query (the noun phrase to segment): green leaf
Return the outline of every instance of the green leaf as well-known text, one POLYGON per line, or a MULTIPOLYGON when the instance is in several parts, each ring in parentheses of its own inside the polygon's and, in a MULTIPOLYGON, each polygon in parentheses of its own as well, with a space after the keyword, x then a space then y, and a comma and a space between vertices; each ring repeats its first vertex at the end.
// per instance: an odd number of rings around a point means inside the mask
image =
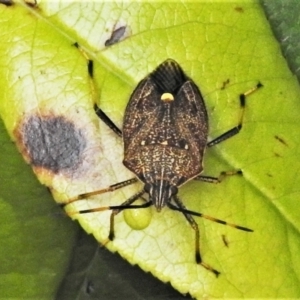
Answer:
POLYGON ((53 293, 64 277, 70 258, 76 230, 75 226, 62 216, 56 216, 62 212, 54 202, 45 187, 40 184, 32 173, 29 166, 25 164, 15 146, 10 140, 1 121, 0 128, 0 164, 1 168, 0 183, 0 195, 1 219, 0 236, 1 240, 0 253, 0 263, 1 267, 0 278, 0 299, 19 299, 23 298, 40 299, 53 299, 53 293))
POLYGON ((286 1, 282 0, 272 1, 260 0, 263 6, 267 17, 270 23, 275 36, 280 43, 283 55, 286 59, 291 70, 297 77, 300 82, 300 62, 299 55, 300 47, 298 38, 300 33, 300 29, 298 19, 298 15, 300 8, 300 3, 296 1, 286 1))
MULTIPOLYGON (((239 115, 238 95, 261 81, 265 87, 248 98, 242 131, 239 135, 207 151, 204 161, 206 175, 217 176, 221 171, 241 168, 244 176, 227 178, 218 186, 197 182, 189 182, 180 189, 180 196, 187 208, 253 229, 255 233, 247 233, 204 220, 198 219, 201 236, 201 251, 203 260, 221 272, 219 279, 194 262, 194 233, 181 214, 165 209, 159 214, 152 208, 151 223, 142 230, 134 230, 124 221, 122 213, 116 217, 115 240, 106 245, 110 250, 117 251, 131 263, 136 264, 165 282, 169 282, 182 293, 189 293, 194 297, 299 297, 299 223, 298 212, 299 188, 295 179, 299 170, 298 153, 298 98, 299 86, 290 73, 258 5, 250 1, 238 3, 104 3, 41 2, 32 14, 20 6, 2 7, 1 44, 0 70, 2 77, 0 112, 10 135, 33 168, 40 181, 51 188, 56 201, 63 202, 81 193, 99 189, 134 176, 122 165, 122 143, 94 114, 92 93, 86 69, 85 57, 71 44, 77 40, 96 63, 95 75, 99 94, 98 104, 120 128, 125 106, 135 85, 166 58, 174 58, 199 86, 204 96, 210 118, 211 137, 215 137, 237 124, 239 115), (43 121, 58 117, 66 121, 58 124, 72 124, 81 144, 75 157, 76 167, 58 165, 55 170, 46 169, 34 163, 24 144, 24 129, 33 116, 43 121), (103 45, 118 26, 126 26, 126 34, 123 40, 107 48, 103 45), (229 83, 224 90, 220 88, 229 78, 229 83), (224 235, 229 245, 224 245, 224 235)), ((90 208, 121 203, 139 189, 140 185, 89 199, 67 206, 69 212, 90 208)), ((93 234, 101 243, 106 242, 109 228, 109 211, 87 214, 74 214, 86 231, 93 234)))

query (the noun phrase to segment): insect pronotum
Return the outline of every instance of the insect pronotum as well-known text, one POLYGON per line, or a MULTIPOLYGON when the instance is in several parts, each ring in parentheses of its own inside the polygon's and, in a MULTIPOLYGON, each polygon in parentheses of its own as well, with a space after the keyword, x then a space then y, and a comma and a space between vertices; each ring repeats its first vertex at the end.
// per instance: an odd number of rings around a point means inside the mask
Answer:
MULTIPOLYGON (((221 273, 203 261, 200 252, 198 225, 192 216, 200 217, 241 230, 249 232, 254 230, 193 211, 187 209, 177 195, 178 188, 191 179, 214 183, 220 183, 223 177, 242 173, 240 170, 220 173, 219 177, 215 177, 200 175, 203 170, 202 162, 205 148, 213 146, 239 133, 242 127, 246 97, 262 86, 259 82, 255 87, 240 95, 241 114, 237 125, 211 141, 207 143, 208 133, 208 120, 206 108, 201 94, 196 84, 183 71, 179 64, 171 59, 167 59, 139 83, 131 96, 125 111, 122 132, 95 103, 94 108, 96 113, 103 122, 119 136, 123 137, 124 147, 124 157, 123 164, 136 175, 136 177, 114 184, 106 188, 93 192, 82 194, 75 198, 71 199, 65 205, 98 194, 110 192, 141 180, 144 184, 144 188, 119 205, 89 209, 75 212, 80 214, 111 210, 109 240, 114 240, 114 218, 121 210, 130 209, 145 208, 154 205, 158 213, 166 206, 171 209, 182 213, 195 231, 195 258, 197 262, 217 276, 221 273), (146 202, 140 205, 132 205, 139 197, 146 202), (149 194, 149 199, 145 201, 144 194, 149 194)), ((76 45, 88 60, 88 71, 91 81, 93 81, 93 63, 76 43, 76 45)))

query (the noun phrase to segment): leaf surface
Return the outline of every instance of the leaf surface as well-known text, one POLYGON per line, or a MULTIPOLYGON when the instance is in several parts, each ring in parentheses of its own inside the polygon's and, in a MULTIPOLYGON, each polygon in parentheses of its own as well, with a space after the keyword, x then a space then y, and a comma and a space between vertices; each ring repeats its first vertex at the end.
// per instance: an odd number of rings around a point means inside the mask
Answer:
MULTIPOLYGON (((211 138, 215 137, 237 124, 239 113, 238 96, 261 81, 265 87, 248 97, 242 131, 239 135, 207 151, 204 159, 205 175, 217 176, 223 170, 242 169, 244 175, 227 178, 219 186, 198 182, 189 182, 180 189, 179 196, 188 208, 253 229, 255 233, 247 233, 204 220, 198 219, 201 237, 201 251, 204 261, 221 272, 219 279, 194 262, 194 232, 181 214, 165 209, 159 214, 152 208, 151 223, 142 230, 134 230, 124 221, 122 213, 116 217, 115 240, 107 244, 108 249, 118 252, 131 263, 139 266, 165 282, 169 282, 182 293, 189 293, 194 297, 299 297, 299 259, 297 253, 300 245, 298 212, 299 190, 297 181, 299 144, 298 137, 299 85, 290 73, 258 5, 249 1, 241 4, 227 3, 96 3, 42 2, 31 14, 25 6, 2 7, 2 39, 0 64, 2 77, 0 112, 10 135, 26 158, 32 165, 40 181, 50 187, 56 200, 61 203, 79 194, 102 188, 133 176, 122 164, 122 142, 94 115, 92 94, 84 57, 72 44, 77 40, 96 63, 95 75, 99 96, 98 104, 120 128, 124 110, 131 93, 137 83, 166 58, 174 58, 198 85, 204 96, 209 114, 211 138), (61 163, 51 167, 35 163, 24 145, 24 133, 35 117, 40 121, 56 120, 60 127, 71 129, 79 146, 75 156, 68 146, 53 148, 58 151, 70 151, 70 164, 61 163), (126 26, 125 39, 109 47, 103 46, 118 26, 126 26), (224 90, 220 88, 230 79, 224 90), (225 235, 228 247, 223 242, 225 235)), ((119 204, 142 187, 137 185, 67 206, 69 211, 119 204)), ((103 243, 107 240, 110 212, 73 215, 85 229, 103 243)))

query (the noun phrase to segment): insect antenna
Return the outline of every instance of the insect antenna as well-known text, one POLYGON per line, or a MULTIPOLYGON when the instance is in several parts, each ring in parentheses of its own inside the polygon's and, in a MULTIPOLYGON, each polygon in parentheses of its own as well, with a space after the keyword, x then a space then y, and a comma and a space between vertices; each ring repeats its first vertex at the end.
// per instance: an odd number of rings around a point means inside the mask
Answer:
MULTIPOLYGON (((105 206, 82 210, 71 212, 68 213, 69 215, 80 214, 90 213, 103 211, 110 210, 114 210, 119 212, 126 209, 135 209, 146 208, 154 204, 150 201, 148 201, 144 203, 139 205, 124 204, 109 206, 105 206)), ((139 198, 144 192, 145 191, 141 191, 133 196, 129 199, 128 200, 135 198, 131 201, 133 202, 139 198)))

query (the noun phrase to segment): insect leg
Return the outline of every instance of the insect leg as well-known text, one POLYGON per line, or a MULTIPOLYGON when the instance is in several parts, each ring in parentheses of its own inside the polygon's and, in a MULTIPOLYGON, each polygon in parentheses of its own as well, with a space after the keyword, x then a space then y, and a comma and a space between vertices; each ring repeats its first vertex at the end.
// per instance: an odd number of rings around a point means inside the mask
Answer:
POLYGON ((221 172, 219 176, 218 177, 214 177, 210 176, 200 175, 194 178, 194 180, 204 181, 205 182, 214 183, 216 184, 222 182, 224 178, 228 176, 241 175, 243 174, 241 170, 235 170, 231 171, 225 171, 221 172))
POLYGON ((81 214, 99 212, 108 210, 112 210, 112 212, 110 218, 110 227, 108 239, 113 240, 115 236, 114 231, 114 219, 116 215, 120 212, 125 209, 131 209, 144 208, 148 207, 152 205, 152 202, 148 201, 146 203, 139 205, 131 205, 132 203, 142 196, 145 192, 146 191, 142 190, 131 197, 121 204, 120 205, 112 206, 106 206, 88 209, 74 212, 68 212, 68 215, 81 214))
POLYGON ((185 207, 180 199, 175 195, 173 198, 174 202, 178 205, 178 207, 174 206, 169 202, 168 204, 169 208, 178 210, 178 211, 182 212, 185 217, 195 232, 195 257, 197 264, 201 264, 203 267, 212 272, 218 277, 220 273, 220 272, 216 270, 209 265, 204 262, 203 261, 200 252, 200 236, 199 229, 198 225, 193 218, 187 211, 186 207, 185 207))
POLYGON ((211 147, 222 142, 239 133, 242 128, 242 126, 244 114, 246 103, 246 97, 253 93, 258 89, 264 86, 259 82, 256 86, 244 93, 239 96, 240 102, 241 113, 239 119, 238 125, 227 131, 221 135, 214 139, 208 143, 207 144, 208 147, 211 147))
POLYGON ((114 132, 120 137, 122 138, 122 132, 113 122, 97 105, 95 102, 94 107, 95 112, 100 119, 114 132))
POLYGON ((119 136, 122 137, 122 132, 113 122, 97 105, 96 103, 98 98, 98 95, 96 86, 94 82, 94 64, 93 60, 90 59, 86 52, 82 49, 78 43, 75 43, 74 46, 78 48, 87 61, 87 68, 90 81, 90 85, 92 93, 92 97, 94 102, 94 108, 95 112, 100 119, 112 130, 119 136))
POLYGON ((139 205, 130 205, 139 198, 145 199, 141 197, 145 192, 146 191, 142 190, 131 197, 120 205, 118 206, 111 206, 108 208, 113 210, 112 211, 110 218, 110 229, 108 238, 112 241, 113 240, 115 236, 114 231, 114 219, 116 215, 120 212, 125 209, 135 209, 144 208, 148 207, 152 205, 152 202, 148 201, 143 204, 139 205))
POLYGON ((75 197, 70 199, 66 202, 61 205, 65 206, 69 204, 95 195, 102 194, 107 192, 111 192, 124 187, 132 184, 138 181, 139 180, 135 177, 109 186, 103 189, 81 194, 75 197))

